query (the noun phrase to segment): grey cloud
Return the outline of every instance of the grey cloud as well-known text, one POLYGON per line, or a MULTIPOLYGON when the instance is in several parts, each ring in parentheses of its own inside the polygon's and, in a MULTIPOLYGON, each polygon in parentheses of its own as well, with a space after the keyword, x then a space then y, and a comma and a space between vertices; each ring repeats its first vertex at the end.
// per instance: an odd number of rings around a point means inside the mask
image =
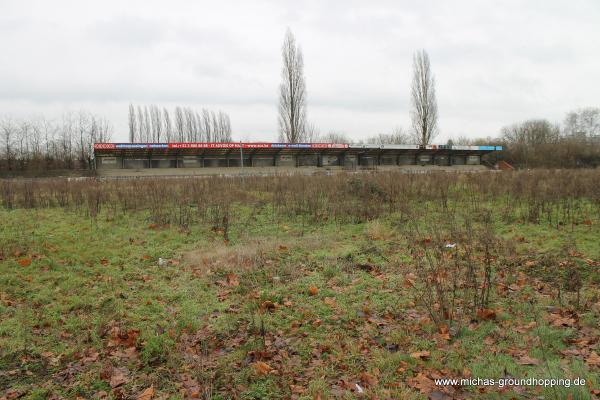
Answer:
POLYGON ((110 19, 105 19, 91 23, 87 29, 87 37, 91 40, 97 40, 113 46, 124 47, 146 47, 160 44, 160 40, 164 38, 166 34, 164 27, 161 25, 159 20, 153 20, 132 16, 123 15, 110 19))
POLYGON ((4 17, 0 16, 0 33, 8 35, 14 34, 27 27, 30 22, 23 18, 16 18, 4 17))

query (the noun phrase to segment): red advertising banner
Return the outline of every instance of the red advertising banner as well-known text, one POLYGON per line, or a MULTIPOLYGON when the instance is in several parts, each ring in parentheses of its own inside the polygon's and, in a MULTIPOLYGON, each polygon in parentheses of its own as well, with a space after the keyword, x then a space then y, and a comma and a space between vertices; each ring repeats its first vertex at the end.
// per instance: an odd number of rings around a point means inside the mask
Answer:
POLYGON ((168 143, 168 148, 177 149, 194 149, 217 148, 221 149, 234 148, 240 148, 241 143, 226 143, 204 142, 191 142, 187 143, 168 143))
POLYGON ((224 143, 220 142, 176 142, 172 143, 95 143, 93 147, 96 150, 131 149, 224 149, 264 149, 269 148, 286 149, 341 149, 348 148, 349 144, 323 143, 276 143, 254 142, 228 142, 224 143))
POLYGON ((271 143, 242 143, 242 147, 245 148, 251 149, 256 148, 272 148, 271 143))
POLYGON ((208 149, 213 148, 217 149, 240 148, 271 148, 273 144, 269 143, 247 143, 231 142, 227 143, 215 142, 190 142, 188 143, 169 143, 167 148, 180 149, 208 149))
POLYGON ((95 143, 93 147, 95 149, 114 149, 116 148, 116 144, 114 143, 95 143))
POLYGON ((349 146, 348 144, 344 144, 326 143, 311 143, 310 146, 312 148, 348 148, 349 146))

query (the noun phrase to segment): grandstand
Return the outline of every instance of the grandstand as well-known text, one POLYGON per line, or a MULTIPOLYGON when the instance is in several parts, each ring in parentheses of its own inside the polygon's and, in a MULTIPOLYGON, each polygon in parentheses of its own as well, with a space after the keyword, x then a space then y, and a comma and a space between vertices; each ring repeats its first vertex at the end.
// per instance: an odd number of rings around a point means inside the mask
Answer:
POLYGON ((301 143, 233 142, 223 143, 213 142, 191 143, 177 142, 173 143, 94 143, 94 166, 98 171, 121 169, 130 170, 163 169, 235 168, 278 167, 294 168, 299 167, 362 169, 383 166, 444 166, 481 165, 483 155, 502 150, 502 146, 408 145, 383 144, 301 143))

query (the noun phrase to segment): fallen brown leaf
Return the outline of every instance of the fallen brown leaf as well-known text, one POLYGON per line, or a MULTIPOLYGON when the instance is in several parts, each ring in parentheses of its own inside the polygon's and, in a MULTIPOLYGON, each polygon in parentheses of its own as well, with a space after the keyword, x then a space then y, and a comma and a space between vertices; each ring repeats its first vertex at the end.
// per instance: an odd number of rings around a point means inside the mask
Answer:
POLYGON ((128 382, 129 380, 126 375, 126 372, 121 369, 117 368, 113 368, 112 375, 109 382, 110 386, 113 388, 117 387, 128 382))
POLYGON ((530 357, 525 355, 526 356, 522 356, 517 362, 517 364, 522 365, 538 365, 542 362, 540 360, 533 358, 530 357))
POLYGON ((416 389, 420 390, 421 393, 426 394, 430 393, 437 388, 434 381, 426 376, 426 375, 422 373, 418 373, 416 377, 408 378, 407 382, 408 386, 416 389))
POLYGON ((303 394, 305 391, 304 387, 297 385, 290 384, 290 389, 292 393, 297 394, 303 394))
POLYGON ((448 325, 444 323, 438 327, 438 329, 440 338, 444 340, 448 341, 451 339, 448 325))
POLYGON ((435 390, 428 394, 428 400, 451 400, 454 398, 438 390, 435 390))
POLYGON ((84 354, 82 358, 82 363, 85 364, 89 364, 89 363, 97 361, 99 356, 99 353, 93 349, 87 349, 84 353, 84 354))
POLYGON ((227 284, 230 286, 239 286, 239 280, 237 275, 233 273, 229 273, 228 275, 227 273, 227 284))
POLYGON ((586 363, 591 366, 596 366, 600 367, 600 356, 594 351, 592 351, 586 360, 586 363))
POLYGON ((484 320, 492 320, 496 318, 496 314, 495 310, 483 308, 485 309, 481 309, 477 310, 477 318, 484 320))
POLYGON ((419 352, 414 352, 410 354, 410 357, 416 359, 420 359, 424 360, 429 358, 430 356, 430 352, 428 351, 417 351, 419 352))
POLYGON ((19 265, 23 267, 26 267, 30 265, 32 261, 32 259, 30 258, 22 258, 18 260, 19 265))
POLYGON ((277 307, 277 305, 271 301, 267 301, 269 300, 265 301, 261 304, 261 309, 265 311, 271 311, 276 309, 277 307))
POLYGON ((366 387, 373 386, 377 385, 378 381, 376 377, 371 374, 366 372, 362 372, 360 375, 360 379, 364 386, 366 387))
POLYGON ((148 400, 152 399, 155 393, 155 390, 152 385, 139 394, 136 399, 139 400, 148 400))
POLYGON ((577 321, 573 318, 565 317, 557 317, 552 320, 552 325, 558 327, 571 327, 575 325, 577 321))
POLYGON ((261 361, 257 361, 252 364, 252 365, 257 375, 261 376, 266 375, 273 371, 273 368, 266 363, 261 361))
POLYGON ((323 302, 331 307, 336 307, 337 305, 336 299, 333 297, 325 297, 323 301, 323 302))
POLYGON ((109 333, 110 333, 109 345, 114 346, 118 346, 120 345, 128 348, 135 347, 138 338, 140 333, 139 329, 131 329, 125 332, 121 330, 118 326, 115 326, 110 329, 109 333))

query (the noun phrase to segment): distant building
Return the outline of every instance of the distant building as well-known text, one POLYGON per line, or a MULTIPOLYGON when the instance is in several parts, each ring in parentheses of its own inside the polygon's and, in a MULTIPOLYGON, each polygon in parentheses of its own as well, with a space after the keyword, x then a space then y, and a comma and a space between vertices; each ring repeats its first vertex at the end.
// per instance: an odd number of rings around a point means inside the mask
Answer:
POLYGON ((502 150, 502 146, 406 145, 346 144, 330 143, 275 143, 253 142, 207 143, 98 143, 94 144, 94 164, 96 169, 196 168, 227 167, 330 167, 359 168, 379 166, 428 165, 450 166, 459 165, 480 165, 482 155, 502 150))

